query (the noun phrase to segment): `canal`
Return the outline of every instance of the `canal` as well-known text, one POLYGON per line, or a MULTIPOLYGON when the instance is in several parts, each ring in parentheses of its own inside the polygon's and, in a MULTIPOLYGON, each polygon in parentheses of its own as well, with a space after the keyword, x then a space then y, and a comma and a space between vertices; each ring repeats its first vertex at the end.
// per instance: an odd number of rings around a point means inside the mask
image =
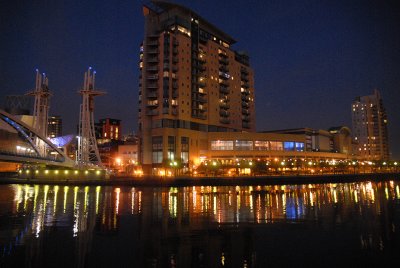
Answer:
POLYGON ((263 186, 200 186, 160 188, 138 187, 30 185, 17 184, 0 186, 0 267, 293 267, 332 267, 389 266, 391 262, 400 263, 400 182, 396 181, 370 181, 351 183, 263 186))

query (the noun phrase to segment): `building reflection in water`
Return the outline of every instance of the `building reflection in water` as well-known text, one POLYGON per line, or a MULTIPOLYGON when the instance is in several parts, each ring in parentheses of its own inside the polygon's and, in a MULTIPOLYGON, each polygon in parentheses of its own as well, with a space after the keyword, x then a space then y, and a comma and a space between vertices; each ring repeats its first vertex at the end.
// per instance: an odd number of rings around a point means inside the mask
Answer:
MULTIPOLYGON (((399 204, 400 196, 399 183, 394 181, 339 184, 318 184, 302 185, 217 187, 212 186, 157 188, 136 188, 36 185, 0 185, 0 221, 2 232, 0 237, 1 263, 13 262, 32 267, 58 265, 69 267, 92 267, 103 264, 115 265, 134 262, 138 267, 232 267, 258 267, 265 259, 263 251, 268 249, 272 252, 274 247, 292 235, 307 235, 312 244, 317 235, 329 233, 346 234, 348 242, 361 252, 383 252, 394 247, 398 235, 395 233, 399 223, 399 204), (300 231, 292 229, 299 224, 304 227, 300 231)), ((334 237, 328 237, 334 243, 339 241, 334 237)))

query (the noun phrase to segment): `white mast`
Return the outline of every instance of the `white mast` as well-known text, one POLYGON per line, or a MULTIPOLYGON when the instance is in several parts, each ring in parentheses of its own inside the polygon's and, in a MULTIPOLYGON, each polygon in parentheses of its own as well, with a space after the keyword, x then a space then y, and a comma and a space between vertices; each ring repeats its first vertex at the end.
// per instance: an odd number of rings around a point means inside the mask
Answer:
MULTIPOLYGON (((36 71, 36 79, 35 88, 26 94, 35 97, 34 103, 33 120, 33 127, 37 133, 47 137, 48 127, 49 100, 52 95, 48 87, 48 79, 45 74, 46 73, 41 74, 37 68, 36 71)), ((45 155, 45 144, 40 144, 39 140, 37 140, 36 145, 42 154, 45 155)))
POLYGON ((81 168, 95 165, 99 167, 102 167, 101 159, 100 158, 95 135, 94 122, 94 97, 97 96, 104 95, 106 92, 99 91, 94 89, 95 85, 95 71, 92 72, 92 68, 90 66, 88 70, 85 74, 84 79, 84 83, 83 88, 79 92, 82 96, 82 103, 80 106, 79 131, 78 142, 77 163, 81 168))

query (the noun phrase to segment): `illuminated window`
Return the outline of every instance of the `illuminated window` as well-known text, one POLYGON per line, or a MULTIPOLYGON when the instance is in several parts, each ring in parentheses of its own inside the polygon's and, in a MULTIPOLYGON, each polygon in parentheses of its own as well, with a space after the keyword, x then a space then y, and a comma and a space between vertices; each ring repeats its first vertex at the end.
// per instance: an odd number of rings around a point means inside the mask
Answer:
POLYGON ((267 141, 255 141, 254 144, 254 150, 269 150, 269 142, 267 141))
POLYGON ((189 138, 187 137, 181 137, 181 158, 183 163, 188 163, 189 159, 189 138))
POLYGON ((270 150, 277 151, 283 151, 283 143, 278 141, 270 141, 270 150))
POLYGON ((235 150, 253 150, 253 141, 240 140, 236 140, 235 143, 235 150))
POLYGON ((152 137, 152 162, 155 163, 162 163, 163 155, 162 149, 163 145, 163 137, 161 136, 156 136, 152 137))
POLYGON ((296 151, 304 151, 304 143, 300 142, 297 142, 295 143, 296 151))
POLYGON ((222 141, 219 140, 215 141, 211 141, 211 150, 233 150, 233 141, 222 141))
POLYGON ((295 145, 295 143, 293 142, 285 142, 283 143, 284 147, 284 151, 294 151, 295 145))

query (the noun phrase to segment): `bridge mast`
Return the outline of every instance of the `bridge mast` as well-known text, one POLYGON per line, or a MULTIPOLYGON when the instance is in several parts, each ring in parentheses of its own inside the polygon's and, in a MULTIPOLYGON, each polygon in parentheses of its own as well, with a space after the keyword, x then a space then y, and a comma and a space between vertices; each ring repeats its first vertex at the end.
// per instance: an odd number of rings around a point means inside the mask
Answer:
MULTIPOLYGON (((30 91, 25 95, 34 96, 35 98, 34 102, 33 119, 33 127, 37 133, 47 138, 48 124, 49 100, 52 95, 50 92, 48 85, 48 79, 45 74, 46 73, 41 74, 37 68, 36 71, 36 76, 35 89, 30 91)), ((37 148, 41 151, 41 153, 45 154, 45 146, 46 145, 42 144, 37 138, 36 143, 37 148)))
POLYGON ((99 91, 94 89, 95 85, 95 71, 92 72, 92 68, 90 66, 88 70, 89 71, 85 72, 83 89, 78 92, 82 95, 82 103, 80 106, 79 131, 78 141, 77 164, 81 167, 87 167, 92 165, 96 165, 102 167, 101 159, 100 158, 95 135, 94 124, 94 97, 106 94, 105 92, 99 91))

